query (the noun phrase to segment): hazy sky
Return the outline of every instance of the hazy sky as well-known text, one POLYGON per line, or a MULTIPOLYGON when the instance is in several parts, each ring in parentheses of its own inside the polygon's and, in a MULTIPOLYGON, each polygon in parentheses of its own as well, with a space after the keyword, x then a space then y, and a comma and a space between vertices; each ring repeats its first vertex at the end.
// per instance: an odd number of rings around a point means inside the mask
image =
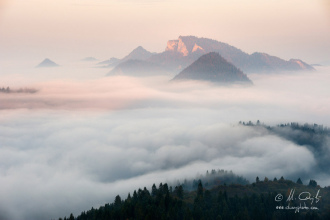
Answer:
POLYGON ((167 0, 51 0, 0 0, 0 61, 10 61, 18 59, 33 60, 38 60, 49 57, 57 61, 74 60, 89 56, 94 56, 100 59, 107 59, 114 56, 121 58, 140 45, 153 52, 160 52, 164 50, 168 40, 175 39, 181 35, 191 35, 210 38, 231 44, 249 53, 257 51, 264 52, 286 59, 293 58, 300 58, 310 63, 319 62, 330 59, 330 9, 328 0, 270 0, 266 1, 256 0, 183 0, 179 1, 167 0))

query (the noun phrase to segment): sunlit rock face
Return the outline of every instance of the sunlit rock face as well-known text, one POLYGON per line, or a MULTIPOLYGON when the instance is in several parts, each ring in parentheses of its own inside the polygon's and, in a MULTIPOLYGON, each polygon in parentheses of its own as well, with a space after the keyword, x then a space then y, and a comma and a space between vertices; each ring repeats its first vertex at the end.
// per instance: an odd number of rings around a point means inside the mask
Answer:
POLYGON ((169 40, 167 43, 167 47, 166 47, 165 51, 177 51, 178 47, 178 40, 169 40))
POLYGON ((171 51, 180 53, 184 56, 188 56, 190 54, 195 52, 199 50, 205 52, 203 48, 199 46, 195 43, 198 38, 193 36, 191 36, 185 37, 181 36, 177 39, 179 40, 169 40, 166 47, 165 51, 171 51))
POLYGON ((202 51, 200 52, 205 52, 205 50, 201 47, 195 43, 195 44, 192 50, 193 54, 195 52, 202 51))
POLYGON ((298 66, 302 69, 307 70, 314 70, 314 68, 310 65, 306 63, 299 59, 290 59, 289 62, 293 63, 291 64, 296 64, 298 66))

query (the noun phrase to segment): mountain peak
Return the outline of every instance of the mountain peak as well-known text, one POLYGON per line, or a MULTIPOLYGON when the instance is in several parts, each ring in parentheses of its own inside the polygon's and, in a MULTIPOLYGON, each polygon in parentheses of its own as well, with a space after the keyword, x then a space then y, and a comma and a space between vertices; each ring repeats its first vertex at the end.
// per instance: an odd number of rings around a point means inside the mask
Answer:
POLYGON ((120 61, 123 62, 131 59, 142 60, 147 60, 149 58, 154 54, 150 52, 145 49, 141 46, 139 46, 136 48, 129 54, 120 61))
POLYGON ((36 66, 36 68, 47 67, 56 67, 60 66, 51 60, 47 58, 43 60, 40 64, 36 66))
POLYGON ((223 58, 219 53, 213 52, 208 53, 202 56, 197 60, 178 74, 173 80, 199 80, 208 81, 226 84, 233 83, 252 83, 249 79, 243 72, 223 58))
POLYGON ((139 51, 140 51, 143 52, 141 51, 145 52, 149 52, 141 46, 139 46, 132 51, 132 52, 139 51))

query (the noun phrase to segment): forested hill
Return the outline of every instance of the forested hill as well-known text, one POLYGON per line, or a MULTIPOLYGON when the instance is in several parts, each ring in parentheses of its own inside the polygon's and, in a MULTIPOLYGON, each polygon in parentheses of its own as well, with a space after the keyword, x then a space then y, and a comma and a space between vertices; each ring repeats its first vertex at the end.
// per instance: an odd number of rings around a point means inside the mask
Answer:
POLYGON ((69 218, 64 219, 76 220, 135 219, 208 219, 223 220, 246 219, 257 220, 272 219, 330 219, 330 187, 320 188, 315 180, 311 180, 308 185, 303 185, 299 179, 295 182, 283 178, 270 180, 266 176, 262 181, 257 177, 254 183, 245 185, 237 184, 220 184, 210 189, 206 189, 202 181, 198 181, 197 188, 191 192, 183 189, 182 185, 175 186, 174 188, 162 183, 157 187, 153 185, 150 191, 145 187, 134 191, 132 195, 129 193, 126 199, 122 199, 119 195, 115 197, 114 201, 96 209, 92 208, 87 211, 83 211, 79 216, 75 217, 71 214, 69 218))
POLYGON ((330 136, 330 129, 323 125, 315 124, 307 124, 309 123, 300 124, 296 122, 286 123, 279 124, 275 126, 270 126, 263 123, 262 124, 259 120, 255 123, 251 122, 252 121, 246 122, 239 122, 239 124, 247 126, 261 126, 274 133, 289 140, 294 142, 299 145, 307 145, 311 146, 315 148, 319 148, 323 145, 327 144, 327 140, 330 136))
POLYGON ((300 124, 295 122, 279 124, 275 126, 270 126, 263 123, 262 124, 259 120, 255 123, 251 122, 239 122, 240 125, 246 126, 250 126, 256 128, 265 128, 271 134, 273 134, 292 142, 298 145, 306 147, 310 151, 312 152, 316 160, 316 164, 313 170, 314 173, 324 173, 325 175, 329 175, 330 159, 330 130, 327 126, 316 124, 307 124, 309 123, 300 124))

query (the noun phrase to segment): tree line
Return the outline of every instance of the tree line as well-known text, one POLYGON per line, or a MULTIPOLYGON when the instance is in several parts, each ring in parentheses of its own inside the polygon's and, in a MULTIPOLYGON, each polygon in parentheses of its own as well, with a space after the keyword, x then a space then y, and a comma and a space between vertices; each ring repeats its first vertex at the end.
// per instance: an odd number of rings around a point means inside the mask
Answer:
MULTIPOLYGON (((192 191, 184 190, 184 186, 180 185, 172 187, 167 184, 160 183, 158 187, 154 183, 149 191, 146 187, 134 191, 132 195, 129 192, 126 199, 122 199, 118 194, 115 198, 114 202, 106 204, 98 208, 92 208, 88 211, 84 211, 75 218, 72 213, 68 218, 59 218, 59 220, 95 220, 116 219, 120 220, 129 219, 157 219, 164 220, 170 219, 179 220, 183 219, 196 220, 210 219, 221 220, 228 220, 249 219, 253 220, 276 219, 300 220, 319 219, 330 219, 330 187, 319 187, 314 179, 307 185, 303 185, 300 178, 295 182, 283 178, 270 180, 266 177, 261 181, 258 176, 255 183, 245 185, 239 184, 223 184, 215 185, 210 189, 205 188, 202 180, 199 180, 196 189, 192 191), (315 210, 301 210, 297 211, 284 209, 289 205, 291 207, 299 207, 300 202, 296 200, 288 201, 285 199, 290 196, 289 193, 290 189, 295 189, 297 196, 303 192, 308 192, 314 197, 319 189, 322 200, 314 203, 315 210), (276 201, 276 197, 281 193, 286 198, 281 201, 276 201)), ((310 208, 311 204, 305 201, 310 208)))
POLYGON ((10 89, 10 87, 1 87, 0 89, 0 93, 36 93, 38 90, 31 88, 21 88, 14 90, 10 89))

